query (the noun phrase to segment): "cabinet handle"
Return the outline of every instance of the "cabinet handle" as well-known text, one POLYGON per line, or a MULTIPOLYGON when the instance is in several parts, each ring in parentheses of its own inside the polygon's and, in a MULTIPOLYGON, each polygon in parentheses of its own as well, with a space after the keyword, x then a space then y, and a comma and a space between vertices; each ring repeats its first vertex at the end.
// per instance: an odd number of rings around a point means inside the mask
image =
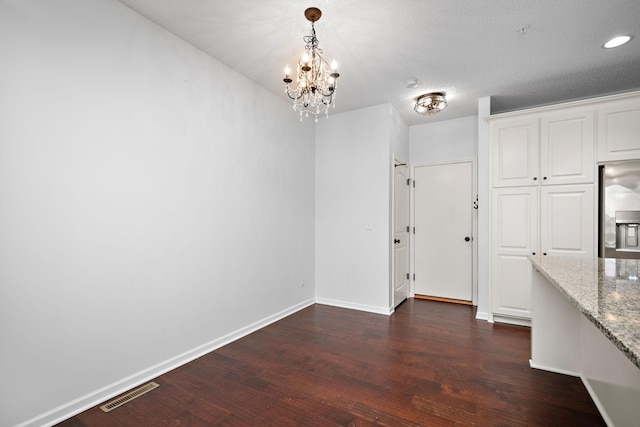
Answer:
POLYGON ((545 256, 548 254, 545 252, 543 252, 543 255, 545 256))
POLYGON ((537 177, 533 177, 534 182, 536 179, 537 181, 537 177))
POLYGON ((536 255, 536 252, 532 252, 532 255, 536 255))
POLYGON ((543 176, 543 180, 547 180, 547 179, 546 175, 544 178, 543 176))

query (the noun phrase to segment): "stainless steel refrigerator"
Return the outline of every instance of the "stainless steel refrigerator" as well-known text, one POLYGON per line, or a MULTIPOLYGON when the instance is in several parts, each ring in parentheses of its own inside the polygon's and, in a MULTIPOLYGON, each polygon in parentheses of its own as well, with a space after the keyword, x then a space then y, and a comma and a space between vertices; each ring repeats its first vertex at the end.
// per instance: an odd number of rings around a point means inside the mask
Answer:
POLYGON ((640 259, 640 242, 638 234, 640 230, 640 160, 612 162, 601 165, 599 169, 599 257, 614 258, 625 258, 640 259))

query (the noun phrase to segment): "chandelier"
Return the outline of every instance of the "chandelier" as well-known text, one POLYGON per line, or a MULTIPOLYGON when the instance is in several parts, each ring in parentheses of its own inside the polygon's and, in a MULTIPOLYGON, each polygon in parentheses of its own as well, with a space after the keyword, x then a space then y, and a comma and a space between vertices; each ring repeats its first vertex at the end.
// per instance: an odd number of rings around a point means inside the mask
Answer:
POLYGON ((293 81, 290 75, 292 70, 287 66, 285 70, 285 76, 283 80, 286 85, 285 92, 293 101, 293 109, 299 112, 301 122, 304 117, 314 116, 316 123, 321 115, 328 117, 328 112, 331 105, 335 108, 335 101, 336 85, 339 74, 337 70, 337 64, 334 60, 330 66, 322 57, 323 51, 318 47, 319 41, 316 36, 314 23, 320 19, 322 13, 319 8, 312 7, 305 10, 304 15, 311 22, 312 30, 311 35, 303 37, 305 44, 305 52, 298 62, 297 67, 297 80, 295 88, 290 86, 293 81))
POLYGON ((418 114, 425 115, 434 115, 445 109, 447 105, 447 103, 444 92, 434 92, 419 96, 415 105, 414 109, 418 114))

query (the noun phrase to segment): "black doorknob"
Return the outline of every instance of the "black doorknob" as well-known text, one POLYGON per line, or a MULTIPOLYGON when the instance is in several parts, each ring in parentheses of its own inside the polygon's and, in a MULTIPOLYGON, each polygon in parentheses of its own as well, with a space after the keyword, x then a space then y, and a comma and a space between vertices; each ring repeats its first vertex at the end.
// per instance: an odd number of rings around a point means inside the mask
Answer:
POLYGON ((394 239, 394 243, 397 244, 401 243, 400 242, 400 240, 398 239, 394 239))
POLYGON ((464 240, 467 242, 469 242, 471 240, 470 237, 467 236, 467 238, 466 236, 464 240))

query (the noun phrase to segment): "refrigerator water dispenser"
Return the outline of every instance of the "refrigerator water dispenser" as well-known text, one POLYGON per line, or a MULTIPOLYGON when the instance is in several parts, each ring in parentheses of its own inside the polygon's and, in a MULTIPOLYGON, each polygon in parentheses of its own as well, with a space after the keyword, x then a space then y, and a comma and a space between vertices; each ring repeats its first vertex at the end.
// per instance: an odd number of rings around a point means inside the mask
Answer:
POLYGON ((627 251, 640 252, 638 236, 640 221, 640 211, 616 211, 615 217, 616 225, 616 250, 627 251))

